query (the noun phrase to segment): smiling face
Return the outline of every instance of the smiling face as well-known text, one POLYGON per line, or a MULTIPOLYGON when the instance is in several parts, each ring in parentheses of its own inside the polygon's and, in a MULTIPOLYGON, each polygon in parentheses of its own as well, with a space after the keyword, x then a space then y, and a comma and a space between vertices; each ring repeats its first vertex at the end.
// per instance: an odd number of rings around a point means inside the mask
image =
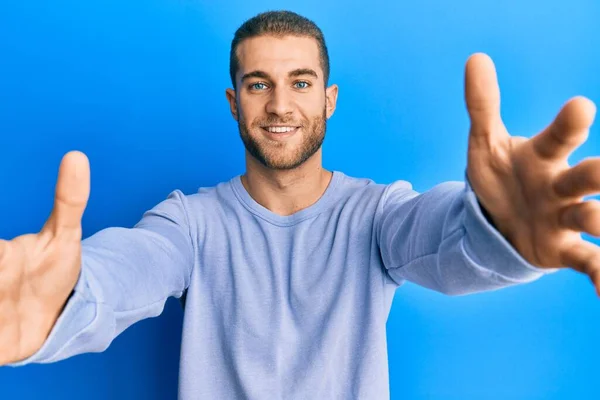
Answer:
POLYGON ((267 168, 277 170, 286 170, 293 169, 301 165, 321 151, 326 129, 326 121, 334 113, 337 96, 337 86, 333 85, 326 89, 322 70, 317 43, 313 38, 292 36, 279 37, 269 36, 260 36, 243 40, 237 49, 239 69, 236 75, 236 84, 237 90, 227 89, 227 95, 232 114, 238 123, 241 138, 249 155, 267 168))

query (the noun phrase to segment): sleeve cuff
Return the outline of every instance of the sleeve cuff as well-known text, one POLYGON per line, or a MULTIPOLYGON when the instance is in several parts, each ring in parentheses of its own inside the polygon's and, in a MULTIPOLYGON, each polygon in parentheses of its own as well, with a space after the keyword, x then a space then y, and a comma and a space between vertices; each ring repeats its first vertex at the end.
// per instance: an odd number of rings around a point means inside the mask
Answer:
POLYGON ((541 268, 533 265, 523 258, 520 254, 493 225, 488 222, 480 206, 476 195, 465 172, 465 216, 464 225, 466 230, 465 245, 471 258, 479 265, 506 277, 518 281, 531 281, 544 275, 556 272, 560 268, 541 268))
POLYGON ((89 294, 83 272, 80 275, 73 292, 43 345, 37 352, 27 358, 14 363, 6 364, 6 366, 17 367, 33 363, 49 363, 61 360, 70 356, 74 353, 72 348, 65 352, 64 349, 70 347, 69 345, 77 336, 81 341, 81 336, 105 319, 101 316, 105 310, 102 304, 99 304, 86 298, 89 294))

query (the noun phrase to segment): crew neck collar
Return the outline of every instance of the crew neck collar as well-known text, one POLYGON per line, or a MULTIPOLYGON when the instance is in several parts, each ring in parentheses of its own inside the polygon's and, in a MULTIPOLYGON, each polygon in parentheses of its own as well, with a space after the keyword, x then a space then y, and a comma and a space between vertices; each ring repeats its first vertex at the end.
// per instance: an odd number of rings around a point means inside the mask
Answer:
POLYGON ((241 179, 241 175, 234 177, 230 182, 232 188, 236 196, 239 200, 250 212, 276 225, 283 226, 290 226, 309 218, 323 211, 330 203, 342 174, 338 171, 332 171, 332 177, 323 195, 313 204, 297 212, 290 215, 284 216, 274 213, 254 200, 244 186, 241 179))

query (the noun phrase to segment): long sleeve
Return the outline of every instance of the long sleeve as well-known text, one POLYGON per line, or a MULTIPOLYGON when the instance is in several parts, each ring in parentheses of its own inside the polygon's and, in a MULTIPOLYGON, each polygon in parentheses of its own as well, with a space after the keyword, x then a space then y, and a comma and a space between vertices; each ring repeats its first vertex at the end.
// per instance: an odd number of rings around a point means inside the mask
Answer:
POLYGON ((451 295, 460 295, 498 289, 506 286, 533 281, 548 273, 554 273, 557 269, 542 269, 528 263, 486 219, 474 193, 465 175, 465 182, 444 182, 423 193, 417 193, 407 181, 398 181, 387 186, 381 202, 377 223, 377 236, 384 265, 390 277, 398 284, 409 281, 430 289, 451 295))
POLYGON ((104 229, 82 241, 82 263, 80 275, 72 294, 43 346, 29 358, 9 365, 19 366, 31 363, 47 363, 54 362, 83 353, 104 351, 117 336, 132 324, 143 319, 158 316, 162 311, 168 297, 180 297, 188 286, 195 257, 186 207, 186 197, 179 191, 174 191, 162 202, 144 214, 139 222, 132 228, 113 227, 104 229))

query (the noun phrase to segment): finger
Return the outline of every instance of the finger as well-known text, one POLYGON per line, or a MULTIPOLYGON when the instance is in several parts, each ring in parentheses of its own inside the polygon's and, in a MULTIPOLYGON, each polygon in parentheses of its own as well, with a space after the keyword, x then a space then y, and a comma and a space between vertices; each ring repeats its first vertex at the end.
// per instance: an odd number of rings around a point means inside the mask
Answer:
POLYGON ((573 167, 566 170, 558 175, 553 182, 553 188, 556 194, 562 197, 581 197, 595 194, 600 192, 600 157, 585 159, 573 167))
POLYGON ((482 53, 478 53, 469 57, 465 69, 465 99, 467 108, 471 122, 471 136, 476 138, 481 137, 486 140, 494 139, 487 136, 498 131, 497 127, 502 124, 500 113, 500 92, 494 63, 488 55, 482 53))
POLYGON ((0 239, 0 270, 1 270, 5 263, 6 255, 7 251, 8 243, 6 240, 0 239))
POLYGON ((60 164, 57 182, 55 192, 55 197, 54 206, 45 228, 51 230, 53 234, 57 234, 62 231, 80 231, 81 225, 81 220, 89 197, 90 187, 90 175, 89 162, 84 153, 77 151, 71 151, 64 156, 60 164))
POLYGON ((561 260, 563 264, 572 268, 589 276, 589 277, 595 285, 598 296, 600 296, 600 248, 590 242, 582 240, 574 245, 569 247, 562 252, 561 256, 561 260))
POLYGON ((543 131, 532 139, 533 146, 537 154, 541 157, 547 159, 565 159, 579 146, 587 139, 589 129, 592 124, 595 117, 596 107, 592 101, 582 96, 578 96, 568 101, 562 108, 552 123, 543 131))
POLYGON ((560 218, 560 222, 563 227, 579 232, 584 232, 594 236, 600 236, 600 201, 594 200, 587 200, 587 201, 579 203, 566 207, 561 213, 560 218))

